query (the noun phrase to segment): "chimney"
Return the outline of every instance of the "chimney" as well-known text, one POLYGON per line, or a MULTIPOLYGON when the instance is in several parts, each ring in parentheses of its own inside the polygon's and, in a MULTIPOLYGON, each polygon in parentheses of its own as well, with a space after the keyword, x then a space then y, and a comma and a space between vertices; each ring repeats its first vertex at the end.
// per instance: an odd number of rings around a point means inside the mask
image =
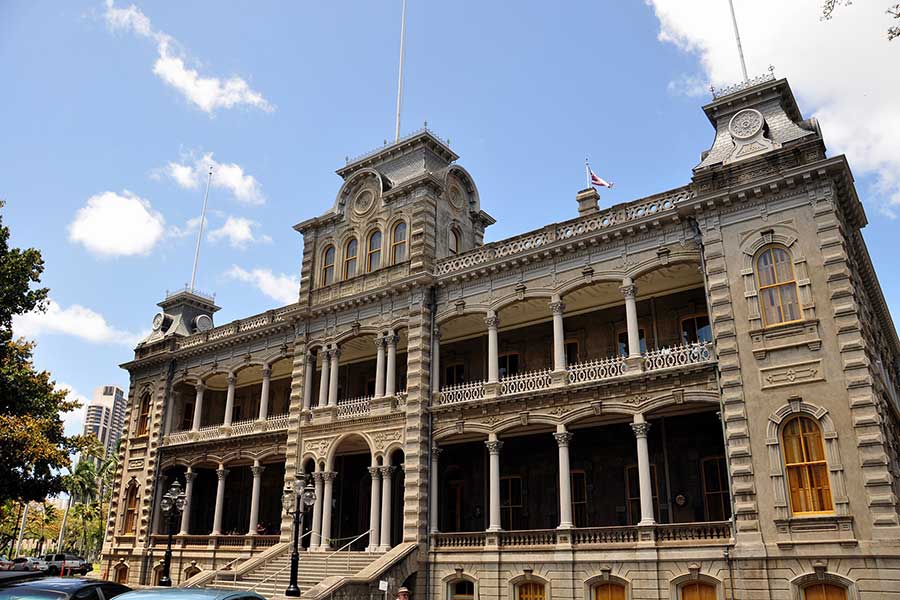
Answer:
POLYGON ((576 196, 576 199, 578 203, 578 212, 580 216, 599 212, 598 203, 600 195, 594 188, 590 188, 579 191, 576 196))

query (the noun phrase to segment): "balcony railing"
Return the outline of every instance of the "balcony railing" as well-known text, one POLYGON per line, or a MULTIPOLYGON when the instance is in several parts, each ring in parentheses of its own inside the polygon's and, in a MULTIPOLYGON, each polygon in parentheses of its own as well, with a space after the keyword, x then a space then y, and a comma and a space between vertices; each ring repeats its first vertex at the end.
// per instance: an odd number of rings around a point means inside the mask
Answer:
POLYGON ((203 427, 196 431, 189 430, 173 432, 164 436, 163 441, 164 446, 192 443, 263 433, 283 431, 287 430, 289 415, 285 413, 270 416, 264 421, 252 419, 235 422, 229 426, 219 425, 214 425, 203 427))
POLYGON ((578 384, 595 382, 625 375, 627 368, 624 357, 618 356, 608 357, 609 358, 589 360, 584 362, 577 363, 568 367, 568 375, 567 380, 569 384, 578 384))
POLYGON ((337 419, 350 419, 368 415, 370 412, 372 397, 366 396, 352 399, 338 403, 336 414, 337 419))
POLYGON ((649 351, 644 354, 644 371, 650 371, 681 367, 709 362, 712 358, 711 348, 708 342, 695 342, 663 349, 649 351))
MULTIPOLYGON (((231 548, 250 549, 271 547, 279 542, 280 535, 176 535, 173 539, 173 546, 184 548, 231 548)), ((153 534, 151 538, 151 546, 165 546, 167 542, 167 535, 153 534)))
POLYGON ((504 377, 500 381, 500 394, 514 394, 537 391, 547 389, 552 386, 552 371, 548 369, 546 370, 531 371, 504 377))
POLYGON ((485 392, 484 387, 485 381, 478 381, 476 382, 467 382, 449 386, 442 388, 439 393, 438 404, 442 405, 447 404, 451 404, 484 398, 485 392))

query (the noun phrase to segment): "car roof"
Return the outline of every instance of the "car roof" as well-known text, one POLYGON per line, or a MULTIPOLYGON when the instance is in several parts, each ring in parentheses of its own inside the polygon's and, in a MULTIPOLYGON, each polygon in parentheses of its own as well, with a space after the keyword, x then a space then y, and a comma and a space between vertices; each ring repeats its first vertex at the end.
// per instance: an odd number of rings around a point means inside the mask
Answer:
POLYGON ((250 591, 227 589, 205 588, 145 588, 116 596, 116 600, 143 600, 176 598, 180 600, 225 600, 229 598, 253 596, 261 598, 257 593, 250 591))
POLYGON ((45 578, 33 579, 25 581, 11 582, 8 587, 39 589, 66 592, 73 591, 90 584, 97 584, 106 583, 105 581, 83 577, 43 577, 45 578))

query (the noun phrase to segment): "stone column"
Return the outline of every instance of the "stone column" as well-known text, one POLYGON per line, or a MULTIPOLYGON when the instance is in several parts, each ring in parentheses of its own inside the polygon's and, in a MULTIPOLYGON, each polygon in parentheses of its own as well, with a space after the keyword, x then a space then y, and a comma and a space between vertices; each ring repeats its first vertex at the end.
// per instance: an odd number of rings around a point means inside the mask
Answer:
POLYGON ((262 370, 263 379, 262 380, 258 419, 261 421, 266 421, 268 414, 271 368, 267 364, 262 370))
POLYGON ((330 546, 332 510, 333 482, 337 475, 337 472, 331 471, 323 472, 324 484, 321 536, 321 548, 326 551, 330 546))
POLYGON ((213 528, 211 535, 222 535, 222 525, 224 506, 224 498, 226 478, 229 472, 221 463, 216 471, 217 479, 216 497, 215 502, 213 528))
POLYGON ((315 356, 312 352, 307 352, 304 370, 303 399, 302 410, 309 410, 311 406, 312 392, 312 383, 315 370, 315 356))
POLYGON ((225 411, 223 423, 224 426, 230 426, 232 422, 234 402, 236 377, 233 373, 230 373, 227 378, 228 386, 226 400, 225 411))
POLYGON ((261 477, 265 467, 261 465, 257 459, 251 469, 253 477, 252 485, 251 504, 249 526, 248 531, 248 535, 257 535, 257 526, 259 522, 259 505, 261 486, 261 477))
POLYGON ((497 383, 499 379, 498 337, 499 319, 494 311, 488 311, 485 321, 488 327, 488 383, 497 383))
POLYGON ((501 531, 500 480, 500 452, 504 443, 496 439, 496 434, 491 434, 489 440, 485 442, 489 452, 489 500, 490 504, 489 513, 489 526, 487 531, 492 532, 501 531))
POLYGON ((569 444, 573 436, 572 433, 565 431, 564 426, 558 426, 558 432, 553 435, 558 445, 558 462, 560 494, 560 520, 559 529, 567 529, 574 527, 572 512, 571 485, 571 475, 569 455, 569 444))
POLYGON ((433 394, 439 393, 440 389, 440 377, 441 373, 440 366, 440 335, 441 335, 439 327, 435 326, 433 333, 432 354, 431 388, 433 394))
POLYGON ((379 468, 382 479, 381 493, 382 491, 381 512, 380 537, 380 545, 378 550, 381 552, 387 552, 391 547, 390 539, 391 535, 391 486, 392 472, 396 469, 392 466, 383 466, 379 468))
POLYGON ((205 386, 202 382, 197 384, 196 389, 196 394, 192 427, 192 431, 198 431, 201 424, 201 420, 203 404, 203 399, 205 386))
POLYGON ((316 500, 314 504, 312 522, 312 530, 309 548, 312 551, 322 548, 321 540, 323 504, 323 474, 319 471, 312 473, 315 488, 316 500))
POLYGON ((431 468, 430 511, 430 533, 439 533, 439 517, 438 513, 439 507, 438 503, 439 493, 439 456, 442 450, 439 446, 433 444, 431 456, 431 468))
POLYGON ((647 435, 651 425, 644 420, 643 414, 635 414, 632 428, 636 437, 639 479, 639 483, 641 514, 640 526, 655 525, 655 520, 653 506, 650 462, 647 435))
POLYGON ((396 395, 396 356, 398 337, 394 331, 390 331, 386 339, 387 347, 387 359, 385 385, 385 396, 392 397, 396 395))
POLYGON ((152 533, 163 534, 168 534, 168 529, 163 526, 164 517, 161 508, 161 502, 163 495, 166 491, 166 484, 168 483, 169 477, 162 474, 157 481, 155 499, 155 503, 153 507, 151 529, 152 533))
POLYGON ((328 402, 330 371, 330 359, 331 351, 323 349, 319 353, 322 357, 322 365, 320 375, 319 395, 318 404, 319 408, 327 406, 328 402))
POLYGON ((641 356, 639 329, 636 304, 636 299, 637 289, 629 276, 623 279, 620 290, 625 298, 626 318, 628 341, 628 358, 635 358, 641 356))
POLYGON ((374 398, 381 398, 384 396, 385 384, 385 339, 380 335, 376 337, 374 342, 376 347, 376 366, 375 385, 374 398))
POLYGON ((379 467, 373 466, 368 468, 372 481, 370 501, 369 543, 366 550, 370 552, 374 552, 378 550, 380 541, 379 528, 381 515, 380 513, 381 489, 381 483, 379 467))
POLYGON ((338 401, 338 386, 339 364, 340 349, 336 346, 331 350, 331 364, 329 376, 328 401, 328 406, 336 406, 338 401))
POLYGON ((193 485, 196 474, 189 466, 185 474, 185 497, 181 519, 179 535, 188 535, 189 531, 191 511, 191 507, 193 490, 193 485))
POLYGON ((181 401, 181 393, 177 391, 173 391, 167 399, 168 409, 166 412, 166 418, 164 428, 164 434, 168 434, 172 432, 175 412, 176 408, 179 404, 184 405, 181 401))
POLYGON ((561 302, 558 296, 554 296, 550 306, 552 314, 553 330, 553 347, 554 371, 563 371, 567 368, 566 360, 564 326, 564 316, 565 304, 561 302))

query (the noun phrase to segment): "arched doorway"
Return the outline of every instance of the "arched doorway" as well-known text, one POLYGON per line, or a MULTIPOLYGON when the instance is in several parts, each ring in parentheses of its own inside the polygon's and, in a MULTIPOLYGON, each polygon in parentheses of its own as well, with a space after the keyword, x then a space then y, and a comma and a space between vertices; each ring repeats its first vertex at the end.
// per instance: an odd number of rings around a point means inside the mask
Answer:
POLYGON ((364 550, 369 542, 366 536, 354 541, 359 536, 369 530, 370 516, 370 501, 372 481, 369 467, 373 465, 371 450, 366 439, 357 434, 350 434, 339 441, 330 462, 331 466, 330 470, 337 473, 333 483, 330 546, 335 550, 349 543, 352 550, 364 550))

